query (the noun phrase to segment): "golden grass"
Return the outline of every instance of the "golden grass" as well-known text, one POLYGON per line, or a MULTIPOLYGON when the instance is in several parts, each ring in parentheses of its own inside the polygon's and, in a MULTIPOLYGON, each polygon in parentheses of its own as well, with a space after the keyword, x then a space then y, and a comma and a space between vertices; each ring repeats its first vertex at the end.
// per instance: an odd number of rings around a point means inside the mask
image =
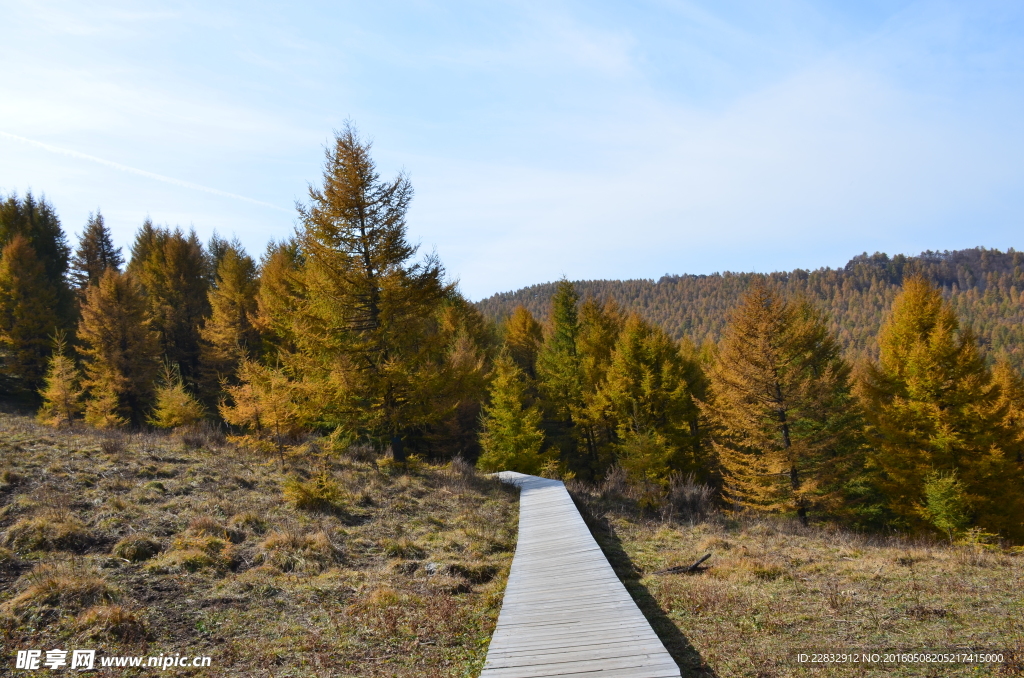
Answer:
POLYGON ((68 557, 60 551, 0 546, 0 643, 6 650, 72 646, 97 648, 100 654, 191 653, 212 655, 217 676, 470 676, 479 671, 498 612, 515 541, 517 491, 482 477, 465 463, 435 466, 419 460, 409 465, 381 464, 365 446, 344 455, 323 452, 327 446, 309 445, 309 457, 292 456, 282 474, 278 463, 254 458, 211 435, 185 442, 172 434, 99 434, 81 429, 48 430, 28 417, 0 413, 0 458, 11 482, 0 487, 0 536, 31 534, 24 526, 54 520, 61 510, 92 538, 76 556, 82 577, 66 599, 32 583, 32 568, 66 567, 53 560, 68 557))
POLYGON ((684 525, 650 518, 628 501, 598 500, 596 494, 582 499, 595 535, 618 572, 681 665, 694 675, 779 677, 853 675, 935 676, 960 675, 1024 675, 1024 558, 1014 550, 951 545, 930 540, 860 535, 829 525, 805 527, 787 519, 717 516, 684 525), (942 651, 958 646, 1002 650, 1007 660, 1001 665, 918 665, 809 668, 794 661, 798 650, 880 652, 890 647, 914 651, 942 651), (669 568, 690 565, 707 552, 713 554, 707 569, 695 574, 657 574, 669 568))

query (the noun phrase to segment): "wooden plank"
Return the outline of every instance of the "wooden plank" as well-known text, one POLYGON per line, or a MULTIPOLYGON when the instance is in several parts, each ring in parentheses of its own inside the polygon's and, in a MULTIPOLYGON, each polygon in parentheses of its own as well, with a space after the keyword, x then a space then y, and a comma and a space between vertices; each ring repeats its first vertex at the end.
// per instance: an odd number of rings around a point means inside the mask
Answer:
POLYGON ((537 678, 561 676, 568 678, 680 678, 679 669, 605 559, 561 482, 505 471, 494 475, 521 488, 519 535, 502 607, 481 678, 537 678))

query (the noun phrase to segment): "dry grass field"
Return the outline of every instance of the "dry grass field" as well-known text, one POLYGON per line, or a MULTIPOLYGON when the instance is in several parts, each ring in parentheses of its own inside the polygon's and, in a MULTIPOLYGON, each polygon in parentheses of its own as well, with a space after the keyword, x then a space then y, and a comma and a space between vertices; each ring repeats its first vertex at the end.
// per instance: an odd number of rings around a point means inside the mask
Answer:
MULTIPOLYGON (((285 676, 475 676, 483 663, 515 545, 517 491, 484 478, 465 464, 395 466, 357 448, 338 456, 310 444, 284 461, 253 458, 207 430, 182 436, 59 431, 37 425, 27 414, 0 413, 0 644, 6 673, 17 649, 97 649, 100 656, 210 655, 212 669, 168 669, 166 675, 285 676)), ((728 677, 1024 675, 1024 556, 1019 549, 954 546, 935 541, 859 535, 820 524, 807 527, 782 519, 729 518, 715 512, 692 521, 646 514, 624 493, 570 484, 574 497, 612 564, 687 675, 728 677), (965 649, 1003 651, 1005 662, 988 665, 851 665, 813 668, 795 662, 796 652, 965 649), (706 553, 713 554, 700 572, 684 574, 659 571, 692 563, 706 553)), ((154 669, 101 669, 103 675, 149 675, 154 669)))
MULTIPOLYGON (((269 676, 469 676, 478 674, 496 618, 515 543, 518 498, 516 490, 484 478, 466 464, 396 466, 378 463, 365 449, 332 456, 311 445, 285 462, 249 457, 210 432, 182 436, 59 431, 39 426, 28 415, 0 413, 0 674, 12 669, 17 649, 96 649, 102 655, 209 655, 211 669, 168 669, 166 675, 269 676)), ((150 675, 154 669, 102 669, 105 675, 150 675)))
POLYGON ((647 517, 629 499, 576 485, 572 492, 606 554, 680 665, 695 675, 727 677, 840 676, 877 675, 908 676, 1024 676, 1024 553, 1019 549, 950 546, 938 542, 864 536, 825 526, 803 527, 796 521, 749 518, 728 519, 716 514, 694 522, 647 517), (1004 662, 990 665, 915 664, 812 667, 795 662, 797 652, 879 652, 889 649, 945 651, 963 647, 1004 651, 1004 662), (657 573, 670 568, 690 565, 709 552, 712 556, 700 572, 689 574, 657 573))

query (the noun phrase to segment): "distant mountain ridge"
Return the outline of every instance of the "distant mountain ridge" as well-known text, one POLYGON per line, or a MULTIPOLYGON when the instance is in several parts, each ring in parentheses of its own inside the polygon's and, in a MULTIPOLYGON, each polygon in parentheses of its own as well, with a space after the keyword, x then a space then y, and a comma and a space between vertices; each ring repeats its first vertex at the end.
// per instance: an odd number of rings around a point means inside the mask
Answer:
MULTIPOLYGON (((906 277, 919 273, 941 287, 945 297, 954 305, 963 327, 972 329, 992 360, 1004 356, 1020 371, 1024 366, 1024 253, 1011 249, 1007 251, 979 248, 938 252, 928 251, 916 256, 861 253, 840 269, 825 268, 764 274, 727 272, 708 275, 673 275, 654 280, 605 280, 573 281, 581 297, 616 301, 626 312, 635 312, 661 326, 675 339, 689 338, 697 344, 720 339, 730 312, 753 279, 767 279, 778 285, 785 295, 805 295, 831 315, 831 324, 851 359, 877 356, 876 337, 884 316, 906 277)), ((550 282, 494 295, 475 304, 486 317, 499 322, 521 303, 542 321, 547 318, 555 283, 550 282)))

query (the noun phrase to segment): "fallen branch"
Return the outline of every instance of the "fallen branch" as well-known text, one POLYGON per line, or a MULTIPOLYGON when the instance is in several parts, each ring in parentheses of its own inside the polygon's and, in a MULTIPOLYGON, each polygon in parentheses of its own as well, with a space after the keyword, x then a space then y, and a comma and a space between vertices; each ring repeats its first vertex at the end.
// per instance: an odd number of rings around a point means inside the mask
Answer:
POLYGON ((713 555, 709 553, 702 557, 690 566, 678 566, 655 572, 654 574, 675 574, 692 573, 702 571, 707 568, 699 567, 713 555))

